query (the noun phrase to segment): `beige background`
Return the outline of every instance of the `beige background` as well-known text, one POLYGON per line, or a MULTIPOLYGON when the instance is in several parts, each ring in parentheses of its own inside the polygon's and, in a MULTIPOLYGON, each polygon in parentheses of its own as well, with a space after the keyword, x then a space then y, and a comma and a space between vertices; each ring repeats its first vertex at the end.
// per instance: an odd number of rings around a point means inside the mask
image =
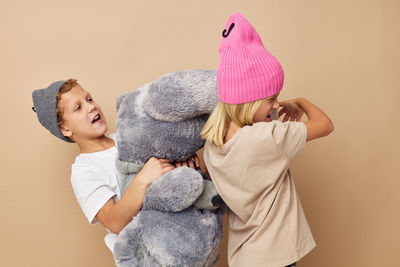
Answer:
MULTIPOLYGON (((113 266, 113 260, 103 241, 105 230, 101 225, 90 226, 77 204, 70 183, 70 166, 78 152, 77 147, 63 142, 50 135, 39 123, 32 109, 31 91, 35 89, 46 87, 53 81, 74 77, 95 97, 105 112, 111 132, 115 130, 116 113, 115 102, 119 95, 129 90, 133 90, 165 73, 183 69, 197 68, 216 69, 219 61, 218 49, 222 30, 231 12, 239 11, 246 16, 258 31, 265 45, 280 61, 285 71, 285 83, 280 100, 303 96, 323 109, 333 120, 336 129, 330 136, 307 143, 302 153, 290 164, 299 195, 317 244, 316 248, 299 262, 297 266, 360 266, 369 267, 398 265, 400 248, 399 179, 399 102, 400 20, 398 14, 400 2, 395 0, 305 1, 284 0, 264 1, 130 1, 126 0, 114 1, 32 1, 0 0, 1 140, 1 165, 0 266, 113 266)), ((224 247, 219 266, 226 266, 224 247)))

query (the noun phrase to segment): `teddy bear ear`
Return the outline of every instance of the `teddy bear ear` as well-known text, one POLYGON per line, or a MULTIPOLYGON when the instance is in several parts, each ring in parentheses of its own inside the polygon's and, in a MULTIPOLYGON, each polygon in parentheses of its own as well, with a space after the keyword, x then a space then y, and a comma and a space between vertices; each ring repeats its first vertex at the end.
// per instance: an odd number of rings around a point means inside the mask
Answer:
POLYGON ((186 70, 170 73, 162 76, 151 83, 145 96, 143 106, 147 114, 155 119, 165 121, 180 121, 184 120, 205 114, 209 114, 217 104, 218 98, 216 75, 216 70, 204 70, 194 69, 192 70, 186 70))
POLYGON ((131 92, 127 92, 123 94, 117 99, 116 106, 116 110, 118 111, 120 107, 121 104, 126 97, 130 94, 131 94, 131 92))

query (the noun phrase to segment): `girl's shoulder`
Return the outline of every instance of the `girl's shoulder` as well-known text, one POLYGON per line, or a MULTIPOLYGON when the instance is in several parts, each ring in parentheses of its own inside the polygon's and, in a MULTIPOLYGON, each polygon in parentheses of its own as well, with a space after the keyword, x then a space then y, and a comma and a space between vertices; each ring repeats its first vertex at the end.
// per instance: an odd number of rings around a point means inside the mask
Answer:
POLYGON ((272 140, 271 137, 272 137, 273 129, 274 129, 277 122, 257 122, 252 125, 248 125, 244 126, 241 130, 240 136, 241 142, 244 142, 248 148, 255 149, 252 147, 260 147, 260 143, 264 143, 263 144, 267 143, 272 140))
MULTIPOLYGON (((248 137, 247 139, 249 144, 253 143, 255 145, 260 143, 260 149, 267 146, 269 151, 273 149, 278 150, 284 154, 289 160, 295 157, 303 148, 306 141, 307 135, 307 128, 303 122, 287 121, 283 122, 275 120, 277 121, 256 123, 250 127, 248 137)), ((257 147, 253 148, 256 149, 257 147)))
POLYGON ((282 122, 278 120, 274 120, 270 122, 257 122, 250 126, 243 126, 246 127, 248 132, 251 133, 256 134, 260 132, 267 132, 271 133, 275 131, 282 132, 284 132, 288 130, 293 128, 297 128, 303 126, 304 124, 303 122, 299 122, 291 121, 282 122))
POLYGON ((290 139, 297 136, 303 136, 306 132, 306 128, 304 122, 298 122, 290 121, 282 122, 278 120, 274 120, 270 122, 257 122, 250 126, 244 126, 243 129, 242 134, 246 139, 256 143, 259 142, 273 142, 279 145, 283 140, 290 139))
POLYGON ((267 122, 257 122, 251 125, 247 125, 243 127, 243 133, 256 136, 260 134, 265 134, 269 132, 272 132, 274 128, 278 125, 282 124, 283 123, 277 120, 273 120, 275 121, 267 122))

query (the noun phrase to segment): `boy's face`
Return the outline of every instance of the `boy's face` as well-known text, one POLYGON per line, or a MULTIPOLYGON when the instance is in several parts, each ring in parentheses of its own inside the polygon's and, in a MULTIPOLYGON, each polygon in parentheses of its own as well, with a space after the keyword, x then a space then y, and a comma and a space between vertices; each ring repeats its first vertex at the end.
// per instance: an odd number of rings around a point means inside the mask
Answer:
POLYGON ((68 92, 61 95, 58 105, 62 113, 63 122, 60 129, 63 134, 76 142, 94 139, 105 134, 108 128, 105 118, 98 104, 92 99, 91 95, 79 86, 75 86, 68 92))
POLYGON ((275 95, 265 99, 264 98, 260 107, 256 112, 254 116, 254 122, 269 122, 273 120, 271 113, 275 110, 279 108, 279 103, 277 99, 279 95, 279 93, 275 94, 275 95))

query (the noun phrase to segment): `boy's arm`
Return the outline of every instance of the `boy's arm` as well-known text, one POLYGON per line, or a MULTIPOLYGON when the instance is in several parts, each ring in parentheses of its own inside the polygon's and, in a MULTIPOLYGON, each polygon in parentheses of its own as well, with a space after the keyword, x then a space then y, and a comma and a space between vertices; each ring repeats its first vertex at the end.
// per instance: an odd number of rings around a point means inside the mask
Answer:
MULTIPOLYGON (((116 204, 113 198, 111 198, 106 202, 96 215, 97 220, 101 222, 104 226, 114 233, 118 234, 131 220, 140 210, 143 204, 147 188, 154 181, 166 173, 176 168, 167 160, 163 159, 159 159, 152 157, 146 163, 141 170, 135 177, 121 198, 116 204)), ((192 168, 199 167, 200 163, 197 155, 195 154, 192 158, 186 162, 175 163, 176 167, 184 166, 192 168)))
POLYGON ((163 159, 151 158, 143 167, 141 171, 137 174, 130 185, 117 203, 115 203, 114 199, 110 198, 99 211, 96 216, 97 220, 101 222, 104 226, 114 233, 118 234, 131 220, 139 211, 141 209, 147 188, 151 183, 169 171, 173 170, 174 168, 167 160, 163 159))

